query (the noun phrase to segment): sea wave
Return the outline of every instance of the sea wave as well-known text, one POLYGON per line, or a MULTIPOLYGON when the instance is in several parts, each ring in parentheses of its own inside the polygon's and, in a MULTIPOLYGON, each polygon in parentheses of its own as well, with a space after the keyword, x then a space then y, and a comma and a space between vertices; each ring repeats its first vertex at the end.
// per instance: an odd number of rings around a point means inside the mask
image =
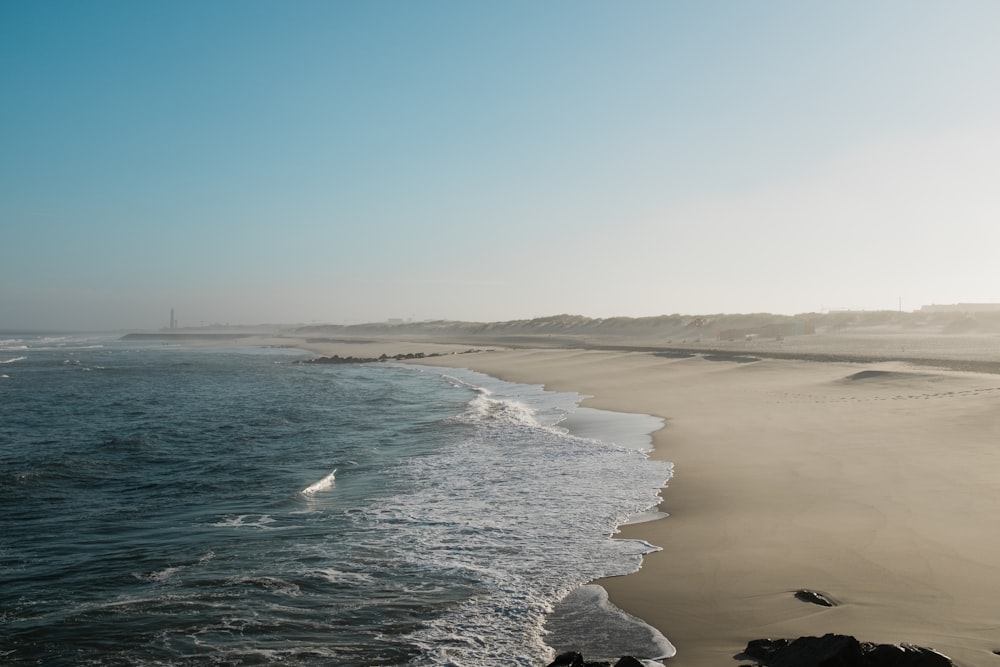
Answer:
POLYGON ((103 349, 107 347, 108 336, 102 335, 86 334, 84 335, 49 336, 42 335, 0 339, 0 351, 29 351, 33 352, 46 351, 71 351, 78 350, 83 351, 103 349))
POLYGON ((244 514, 232 517, 210 524, 215 527, 250 528, 255 528, 263 530, 274 530, 275 528, 270 525, 277 521, 271 516, 266 514, 260 515, 256 515, 256 518, 250 518, 255 515, 244 514))
POLYGON ((318 569, 312 572, 311 575, 328 583, 340 585, 350 585, 363 586, 373 584, 376 580, 371 574, 360 572, 347 572, 331 567, 318 569))
POLYGON ((534 409, 518 399, 509 397, 499 398, 494 396, 494 392, 488 388, 476 385, 451 375, 442 375, 442 378, 454 386, 466 389, 475 392, 475 396, 470 400, 465 411, 453 417, 452 421, 461 423, 478 424, 492 423, 499 426, 536 428, 541 426, 534 409))
POLYGON ((335 483, 335 477, 337 469, 334 470, 318 481, 308 486, 301 491, 302 495, 310 496, 322 491, 330 489, 335 483))
POLYGON ((0 339, 0 351, 27 350, 29 346, 25 344, 25 340, 21 338, 9 338, 7 339, 0 339))
MULTIPOLYGON (((5 404, 16 418, 0 425, 0 437, 16 436, 1 456, 12 471, 0 476, 0 499, 8 510, 0 520, 5 559, 22 569, 16 582, 0 591, 1 616, 22 619, 12 631, 18 654, 0 661, 20 665, 61 662, 92 666, 106 664, 109 654, 134 665, 257 662, 268 652, 289 666, 407 664, 411 667, 537 665, 552 659, 543 622, 557 601, 583 582, 636 569, 651 544, 610 539, 625 517, 655 506, 669 467, 633 451, 570 435, 560 424, 582 399, 577 394, 546 392, 541 386, 515 385, 457 369, 448 383, 420 368, 377 365, 336 370, 277 363, 269 354, 108 343, 107 351, 27 353, 33 382, 1 381, 5 404), (34 558, 43 548, 72 556, 54 563, 34 558), (68 639, 58 646, 34 641, 55 630, 68 639), (45 516, 46 531, 33 530, 30 517, 45 516), (103 371, 82 374, 73 359, 103 371), (350 473, 335 482, 334 464, 350 473)), ((1 367, 15 377, 22 369, 15 363, 1 367)))
POLYGON ((478 424, 493 424, 503 427, 519 427, 536 428, 541 426, 536 417, 536 413, 532 408, 516 399, 506 398, 492 398, 490 390, 479 388, 479 392, 469 403, 466 411, 455 417, 455 421, 478 424))

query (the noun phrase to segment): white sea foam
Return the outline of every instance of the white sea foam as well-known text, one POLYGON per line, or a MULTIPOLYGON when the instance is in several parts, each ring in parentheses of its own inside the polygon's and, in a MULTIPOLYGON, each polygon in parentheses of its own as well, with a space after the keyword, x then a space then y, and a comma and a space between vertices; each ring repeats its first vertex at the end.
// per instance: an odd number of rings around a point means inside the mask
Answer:
POLYGON ((550 424, 543 424, 536 410, 517 396, 496 396, 491 389, 462 381, 452 377, 447 377, 448 381, 456 385, 473 390, 477 393, 469 402, 465 411, 453 417, 453 421, 462 423, 484 425, 488 424, 496 428, 507 428, 511 429, 526 428, 530 429, 551 428, 550 424))
POLYGON ((248 586, 265 590, 281 595, 289 597, 296 597, 300 595, 301 591, 299 586, 293 582, 288 581, 282 578, 273 576, 246 576, 240 575, 227 580, 228 585, 243 586, 248 586))
POLYGON ((444 373, 440 376, 446 381, 454 386, 463 388, 478 392, 481 391, 489 391, 475 384, 446 373, 444 373))
MULTIPOLYGON (((632 515, 653 509, 660 500, 658 493, 672 472, 669 464, 647 460, 640 448, 616 446, 593 439, 575 437, 555 425, 574 409, 580 395, 546 392, 540 387, 513 385, 467 371, 455 385, 476 390, 465 411, 452 420, 475 427, 475 436, 411 461, 399 480, 408 492, 382 500, 367 512, 368 518, 382 529, 385 551, 411 566, 458 573, 489 594, 471 597, 440 618, 430 619, 407 639, 422 647, 425 655, 415 665, 449 664, 459 666, 496 664, 497 655, 504 655, 508 664, 538 664, 551 658, 552 650, 545 642, 544 621, 557 601, 581 585, 600 577, 619 575, 638 570, 643 555, 659 548, 644 542, 610 539, 617 528, 632 515), (489 637, 481 646, 474 638, 489 637)), ((642 646, 613 645, 608 648, 653 659, 670 653, 669 641, 659 646, 647 639, 642 646)), ((650 638, 656 631, 633 619, 650 638)), ((646 420, 643 426, 655 428, 659 422, 646 420)))
POLYGON ((322 491, 330 489, 335 483, 335 475, 338 469, 335 469, 320 480, 308 486, 301 491, 302 495, 310 496, 322 491))
POLYGON ((518 400, 509 398, 503 399, 493 398, 488 390, 481 389, 475 398, 471 400, 467 411, 457 416, 456 420, 472 423, 492 421, 507 427, 536 427, 540 426, 532 409, 518 400))
POLYGON ((275 530, 269 525, 277 521, 269 515, 253 515, 243 514, 216 522, 210 525, 218 527, 254 528, 266 530, 275 530))
POLYGON ((24 360, 27 358, 24 356, 17 356, 19 357, 15 357, 8 359, 4 360, 0 360, 0 364, 8 364, 24 360))
POLYGON ((375 580, 372 576, 366 573, 346 572, 333 568, 322 568, 313 572, 314 576, 318 577, 330 583, 341 585, 356 585, 363 586, 371 584, 375 580))
POLYGON ((92 350, 105 348, 109 337, 102 335, 87 335, 57 336, 30 336, 22 338, 14 338, 0 339, 0 351, 51 351, 92 350))

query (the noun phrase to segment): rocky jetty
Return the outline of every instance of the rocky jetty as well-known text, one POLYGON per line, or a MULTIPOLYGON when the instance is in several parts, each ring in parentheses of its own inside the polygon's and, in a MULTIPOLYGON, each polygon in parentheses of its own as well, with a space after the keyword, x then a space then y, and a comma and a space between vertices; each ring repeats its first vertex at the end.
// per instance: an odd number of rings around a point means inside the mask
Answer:
POLYGON ((862 642, 849 635, 827 634, 821 637, 807 636, 792 640, 784 639, 760 639, 749 642, 746 648, 736 659, 749 659, 767 667, 949 667, 954 665, 949 658, 932 649, 908 644, 891 645, 862 642))
MULTIPOLYGON (((415 360, 434 357, 445 356, 445 353, 429 353, 418 352, 414 353, 403 353, 392 355, 383 354, 378 357, 364 357, 344 356, 336 355, 320 357, 300 362, 300 363, 321 364, 357 364, 372 363, 392 361, 415 360)), ((462 352, 448 354, 464 354, 477 352, 480 350, 474 349, 470 349, 462 352)))
POLYGON ((409 353, 389 356, 384 354, 378 357, 365 357, 343 356, 338 355, 326 356, 304 361, 301 363, 322 364, 357 364, 381 362, 399 360, 404 360, 421 359, 426 357, 441 356, 439 353, 409 353))

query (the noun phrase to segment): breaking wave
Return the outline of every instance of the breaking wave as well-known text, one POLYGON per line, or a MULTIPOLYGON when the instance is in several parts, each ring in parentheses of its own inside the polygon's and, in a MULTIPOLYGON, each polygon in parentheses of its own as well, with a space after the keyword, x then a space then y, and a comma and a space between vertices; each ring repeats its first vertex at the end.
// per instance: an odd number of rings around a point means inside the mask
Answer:
POLYGON ((334 470, 318 481, 308 486, 301 491, 302 495, 310 496, 322 491, 330 489, 335 483, 335 477, 337 469, 334 470))

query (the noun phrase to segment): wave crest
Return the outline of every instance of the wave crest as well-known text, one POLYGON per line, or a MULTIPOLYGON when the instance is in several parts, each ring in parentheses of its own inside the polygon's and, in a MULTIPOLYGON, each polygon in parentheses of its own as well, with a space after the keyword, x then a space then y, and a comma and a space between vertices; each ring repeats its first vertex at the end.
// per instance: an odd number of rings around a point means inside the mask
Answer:
POLYGON ((477 395, 469 401, 467 409, 462 413, 455 416, 453 420, 462 423, 485 425, 495 425, 501 427, 524 427, 537 428, 542 426, 536 416, 536 412, 526 404, 514 399, 498 399, 492 397, 490 390, 480 387, 476 387, 477 395))
POLYGON ((301 491, 302 495, 310 496, 330 488, 335 484, 335 475, 338 469, 335 469, 320 480, 310 485, 301 491))

